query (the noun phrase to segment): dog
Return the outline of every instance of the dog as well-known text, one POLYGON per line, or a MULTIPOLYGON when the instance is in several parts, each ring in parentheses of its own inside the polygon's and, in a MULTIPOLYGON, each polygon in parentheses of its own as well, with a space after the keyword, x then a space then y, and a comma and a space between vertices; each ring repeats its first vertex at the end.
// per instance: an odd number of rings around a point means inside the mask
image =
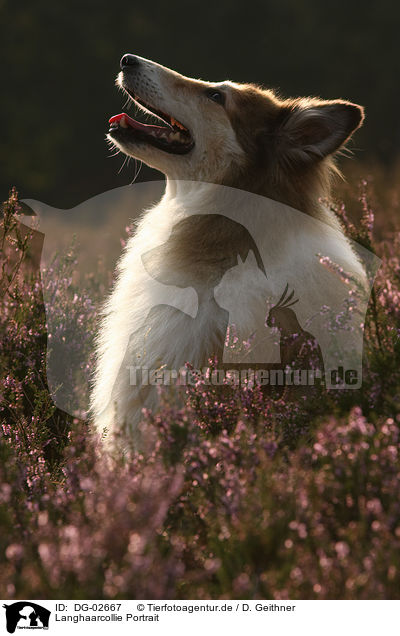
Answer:
POLYGON ((134 436, 143 406, 153 408, 157 402, 157 390, 131 380, 133 367, 178 369, 188 362, 201 369, 211 356, 222 353, 228 317, 222 302, 216 302, 218 288, 225 285, 225 298, 235 298, 238 291, 248 290, 248 299, 241 303, 236 322, 241 335, 248 335, 252 316, 261 313, 265 325, 265 293, 277 302, 291 275, 285 271, 285 255, 296 245, 297 257, 291 263, 291 271, 304 269, 303 283, 296 283, 296 294, 300 292, 304 307, 311 307, 317 286, 321 293, 333 298, 336 282, 328 270, 315 282, 309 268, 315 267, 316 253, 326 253, 365 285, 365 274, 362 264, 347 240, 335 215, 323 201, 329 198, 332 177, 338 173, 334 158, 364 121, 364 108, 343 99, 327 100, 308 98, 283 99, 271 90, 259 86, 228 81, 214 83, 186 77, 157 63, 132 54, 125 54, 121 60, 117 84, 147 119, 145 124, 124 113, 111 117, 108 139, 118 150, 162 172, 166 178, 165 194, 157 205, 144 212, 118 263, 116 283, 104 307, 97 343, 97 361, 92 390, 91 407, 97 429, 111 439, 123 431, 134 436), (250 234, 232 211, 244 207, 248 218, 258 219, 250 234), (261 210, 263 201, 269 201, 273 210, 273 229, 261 210), (269 265, 265 265, 253 240, 254 236, 267 249, 269 265), (237 258, 241 264, 252 259, 255 266, 238 268, 245 273, 238 278, 233 275, 237 258), (299 210, 300 221, 291 222, 289 211, 299 210), (170 294, 166 303, 160 288, 169 286, 170 294), (323 236, 314 230, 315 224, 324 226, 323 236), (273 267, 278 275, 270 277, 273 267))

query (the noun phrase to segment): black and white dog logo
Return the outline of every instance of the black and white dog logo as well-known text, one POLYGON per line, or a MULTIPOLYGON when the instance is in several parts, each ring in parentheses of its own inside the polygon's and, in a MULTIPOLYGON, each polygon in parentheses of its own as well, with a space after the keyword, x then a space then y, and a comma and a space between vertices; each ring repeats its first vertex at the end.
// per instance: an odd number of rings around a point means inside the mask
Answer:
POLYGON ((35 603, 28 601, 30 602, 21 601, 8 605, 4 604, 3 606, 6 611, 6 626, 8 633, 13 634, 17 628, 20 629, 48 629, 50 616, 51 612, 47 609, 35 603))

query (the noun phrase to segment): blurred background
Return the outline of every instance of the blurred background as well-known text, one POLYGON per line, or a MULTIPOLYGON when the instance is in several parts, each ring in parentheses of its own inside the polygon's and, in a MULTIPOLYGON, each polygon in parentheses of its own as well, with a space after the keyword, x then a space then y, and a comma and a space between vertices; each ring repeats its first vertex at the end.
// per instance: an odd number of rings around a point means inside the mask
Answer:
MULTIPOLYGON (((2 201, 6 198, 10 187, 15 184, 21 196, 40 200, 61 208, 69 208, 101 192, 130 183, 135 173, 134 163, 121 169, 122 155, 112 157, 105 140, 108 117, 122 111, 124 100, 114 85, 121 55, 128 51, 150 58, 189 76, 212 80, 253 81, 278 90, 283 96, 316 95, 326 98, 345 98, 366 106, 367 121, 351 146, 354 155, 349 171, 361 165, 360 172, 373 171, 380 178, 399 173, 397 166, 400 152, 400 61, 399 38, 400 4, 392 0, 358 2, 335 0, 254 0, 235 4, 228 0, 192 2, 159 0, 117 3, 106 0, 70 0, 64 4, 50 0, 20 1, 0 0, 2 25, 1 52, 2 95, 1 99, 0 184, 2 201)), ((161 179, 161 175, 143 166, 137 181, 161 179)))

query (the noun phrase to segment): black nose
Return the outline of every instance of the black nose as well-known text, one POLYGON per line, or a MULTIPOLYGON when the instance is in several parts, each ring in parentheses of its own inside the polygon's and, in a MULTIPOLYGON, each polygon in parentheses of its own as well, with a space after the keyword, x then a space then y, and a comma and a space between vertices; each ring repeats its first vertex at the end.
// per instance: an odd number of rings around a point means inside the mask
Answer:
POLYGON ((130 54, 126 54, 121 58, 120 62, 120 66, 123 71, 125 67, 132 66, 136 66, 140 63, 139 62, 138 58, 134 55, 130 54))

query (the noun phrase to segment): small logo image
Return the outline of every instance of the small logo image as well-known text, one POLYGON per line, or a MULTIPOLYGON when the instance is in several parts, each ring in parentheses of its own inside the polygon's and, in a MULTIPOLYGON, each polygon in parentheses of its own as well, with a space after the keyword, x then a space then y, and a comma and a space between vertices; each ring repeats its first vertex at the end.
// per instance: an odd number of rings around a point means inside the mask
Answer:
POLYGON ((51 612, 47 609, 35 603, 28 601, 30 602, 21 601, 8 605, 4 604, 3 606, 6 611, 6 625, 8 633, 13 634, 16 629, 48 629, 49 621, 51 612))
POLYGON ((279 300, 270 310, 264 325, 271 327, 275 327, 280 333, 280 352, 281 364, 285 367, 290 366, 294 366, 300 369, 311 369, 324 371, 324 366, 322 353, 318 342, 314 336, 309 332, 304 330, 299 323, 296 313, 291 307, 300 301, 297 297, 293 300, 295 293, 294 289, 288 296, 289 285, 287 283, 282 295, 279 300))

